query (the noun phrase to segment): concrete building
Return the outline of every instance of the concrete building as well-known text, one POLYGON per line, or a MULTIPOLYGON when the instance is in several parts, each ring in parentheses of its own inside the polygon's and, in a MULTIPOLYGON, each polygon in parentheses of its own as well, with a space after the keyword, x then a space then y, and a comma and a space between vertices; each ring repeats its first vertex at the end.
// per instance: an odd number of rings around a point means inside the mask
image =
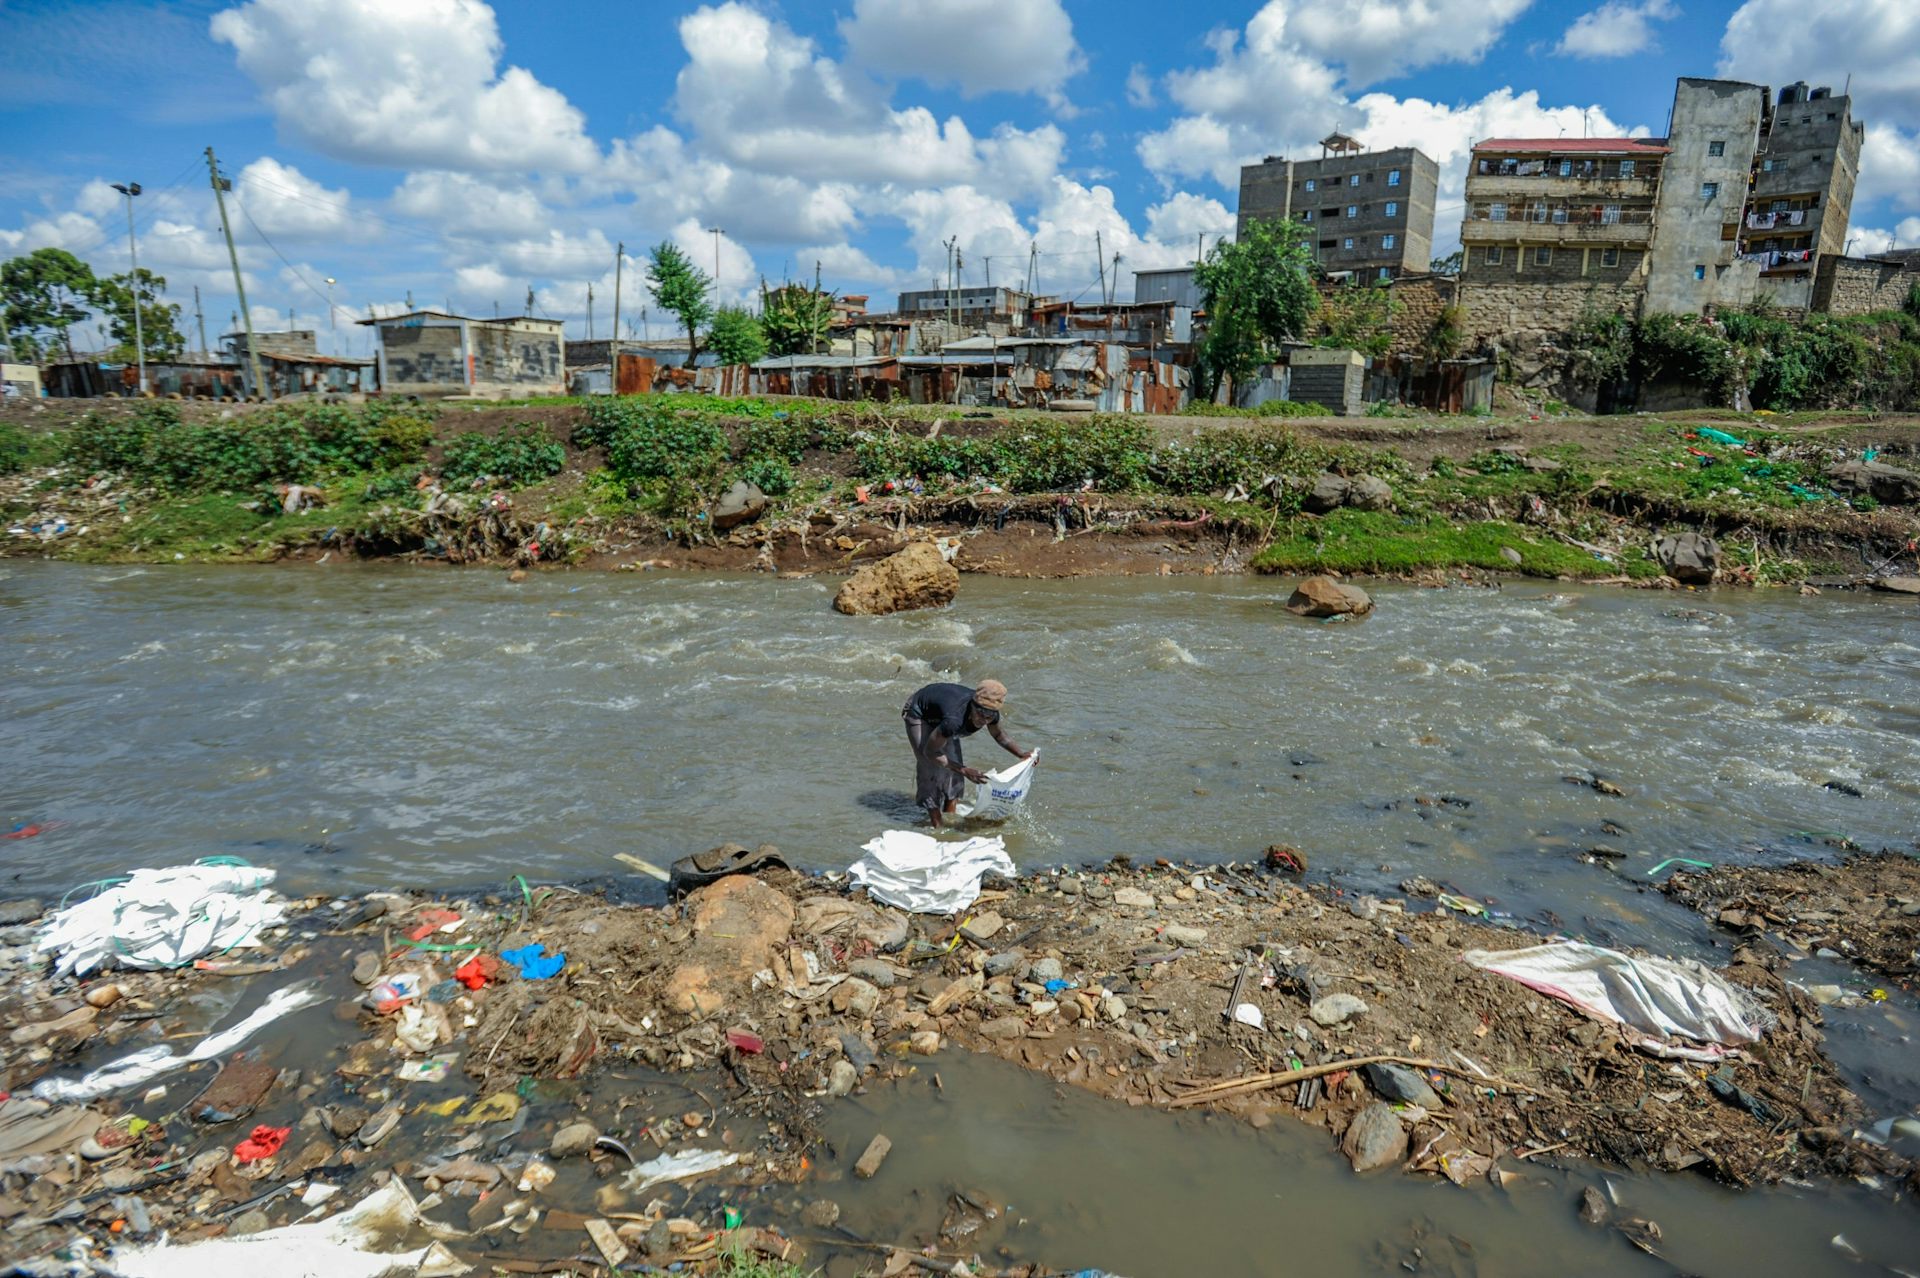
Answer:
POLYGON ((1475 144, 1468 164, 1462 232, 1462 279, 1480 283, 1509 280, 1549 283, 1623 284, 1643 278, 1653 234, 1656 198, 1669 148, 1659 141, 1624 138, 1495 139, 1475 144))
POLYGON ((1243 236, 1252 221, 1294 218, 1313 229, 1309 242, 1323 271, 1333 275, 1348 274, 1369 281, 1426 272, 1430 265, 1438 173, 1437 163, 1414 147, 1369 152, 1355 139, 1337 132, 1321 141, 1322 157, 1301 161, 1272 156, 1241 169, 1237 233, 1243 236))
POLYGON ((1702 314, 1710 308, 1750 304, 1757 294, 1759 269, 1755 263, 1738 259, 1737 242, 1760 141, 1768 123, 1769 93, 1766 87, 1742 82, 1684 77, 1677 81, 1667 142, 1670 152, 1656 201, 1654 238, 1650 255, 1644 310, 1650 314, 1702 314))
POLYGON ((1782 88, 1758 150, 1745 215, 1738 237, 1738 255, 1759 267, 1759 297, 1777 306, 1803 308, 1812 305, 1816 271, 1821 257, 1845 254, 1850 207, 1858 174, 1865 127, 1851 118, 1850 99, 1801 82, 1782 88))
POLYGON ((1201 309, 1201 295, 1195 279, 1194 266, 1134 271, 1134 301, 1139 302, 1171 302, 1192 311, 1201 309))
POLYGON ((492 320, 456 316, 431 310, 358 321, 377 330, 379 382, 383 394, 432 396, 465 395, 508 397, 566 394, 565 345, 561 321, 527 316, 492 320))
POLYGON ((952 317, 958 324, 971 326, 997 323, 1018 327, 1026 323, 1028 312, 1034 299, 1021 291, 1001 287, 957 286, 951 290, 944 288, 904 291, 898 295, 897 315, 910 319, 952 317))

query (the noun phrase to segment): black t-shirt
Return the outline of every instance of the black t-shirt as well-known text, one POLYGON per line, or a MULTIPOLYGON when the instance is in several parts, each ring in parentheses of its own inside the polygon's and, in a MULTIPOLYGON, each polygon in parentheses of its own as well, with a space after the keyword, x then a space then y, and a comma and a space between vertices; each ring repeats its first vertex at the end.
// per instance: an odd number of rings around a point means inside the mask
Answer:
MULTIPOLYGON (((938 727, 943 734, 950 738, 968 735, 977 730, 968 720, 968 710, 973 705, 974 689, 954 683, 935 683, 922 688, 907 702, 906 713, 938 727)), ((981 714, 987 724, 998 723, 999 712, 980 707, 981 714)))

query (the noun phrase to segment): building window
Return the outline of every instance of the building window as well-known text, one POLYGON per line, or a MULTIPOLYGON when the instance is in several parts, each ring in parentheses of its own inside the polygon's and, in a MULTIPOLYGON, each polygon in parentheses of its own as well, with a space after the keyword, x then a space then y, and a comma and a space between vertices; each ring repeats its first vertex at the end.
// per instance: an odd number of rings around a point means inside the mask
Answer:
POLYGON ((1812 115, 1802 116, 1800 123, 1804 125, 1810 125, 1812 122, 1812 115))
POLYGON ((1333 250, 1336 246, 1336 242, 1333 238, 1322 239, 1319 243, 1321 248, 1325 250, 1333 250))
POLYGON ((1534 202, 1529 207, 1530 220, 1536 223, 1544 223, 1547 219, 1547 206, 1542 202, 1534 202))
POLYGON ((1501 201, 1489 205, 1489 220, 1499 222, 1507 221, 1507 205, 1501 201))
POLYGON ((1725 152, 1725 142, 1722 140, 1714 140, 1709 142, 1708 154, 1715 157, 1724 156, 1725 152))
POLYGON ((1503 261, 1503 246, 1494 245, 1486 247, 1485 254, 1485 260, 1488 265, 1500 265, 1503 261))
POLYGON ((1550 265, 1552 258, 1552 249, 1548 246, 1537 246, 1534 251, 1534 261, 1536 265, 1550 265))
POLYGON ((1396 237, 1390 233, 1382 237, 1381 248, 1389 250, 1396 248, 1396 237))
POLYGON ((1312 192, 1316 190, 1316 179, 1308 178, 1305 183, 1305 191, 1312 192))
POLYGON ((1603 205, 1601 219, 1602 224, 1611 225, 1618 225, 1621 220, 1621 206, 1616 203, 1603 205))
POLYGON ((1622 179, 1635 177, 1636 161, 1632 159, 1626 159, 1619 162, 1619 175, 1622 179))
POLYGON ((1568 177, 1572 176, 1573 165, 1571 160, 1567 159, 1562 159, 1559 165, 1559 176, 1568 177))
POLYGON ((1717 198, 1719 191, 1719 182, 1703 182, 1701 186, 1701 200, 1706 201, 1711 201, 1717 198))
POLYGON ((1314 210, 1309 209, 1304 211, 1302 215, 1302 220, 1306 222, 1313 222, 1315 215, 1314 210))
POLYGON ((1601 262, 1604 267, 1616 267, 1619 262, 1619 249, 1615 247, 1605 247, 1602 252, 1601 262))
POLYGON ((1696 281, 1704 281, 1706 277, 1706 266, 1697 263, 1694 267, 1693 276, 1696 281))
POLYGON ((1354 218, 1358 216, 1359 211, 1358 206, 1352 205, 1347 205, 1345 215, 1349 218, 1354 218))
POLYGON ((1392 186, 1397 186, 1401 184, 1402 171, 1398 169, 1394 169, 1388 171, 1387 178, 1387 185, 1392 186))
POLYGON ((1355 187, 1359 186, 1361 181, 1361 176, 1357 173, 1350 176, 1349 181, 1349 185, 1355 187))
POLYGON ((1838 117, 1837 113, 1833 112, 1829 112, 1826 117, 1828 121, 1837 121, 1838 117))
POLYGON ((1815 154, 1812 158, 1811 162, 1815 165, 1818 165, 1824 162, 1824 156, 1820 154, 1815 154))
POLYGON ((1345 237, 1342 243, 1343 250, 1353 250, 1355 242, 1352 237, 1345 237))
POLYGON ((1763 171, 1768 172, 1773 171, 1775 162, 1772 158, 1763 160, 1762 167, 1763 171))
POLYGON ((1390 201, 1385 204, 1385 216, 1391 218, 1398 215, 1398 206, 1397 202, 1390 201))
POLYGON ((1552 221, 1557 224, 1566 224, 1568 216, 1568 209, 1564 206, 1555 206, 1552 212, 1552 221))
POLYGON ((1391 270, 1387 267, 1381 267, 1378 271, 1377 279, 1383 281, 1388 280, 1391 276, 1391 270))

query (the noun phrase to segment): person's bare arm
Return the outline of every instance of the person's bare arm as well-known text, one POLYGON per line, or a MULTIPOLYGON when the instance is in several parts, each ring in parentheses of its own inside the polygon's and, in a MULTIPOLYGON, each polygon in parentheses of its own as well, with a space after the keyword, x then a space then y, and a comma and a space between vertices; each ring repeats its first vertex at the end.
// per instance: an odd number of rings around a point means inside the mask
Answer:
POLYGON ((942 729, 934 728, 925 739, 925 749, 927 754, 949 770, 957 772, 968 780, 977 784, 985 781, 985 774, 979 770, 968 766, 955 764, 946 756, 946 747, 950 739, 942 729))
POLYGON ((1012 742, 1005 736, 998 721, 988 725, 988 731, 995 741, 1011 754, 1018 758, 1024 759, 1030 756, 1032 752, 1021 748, 1012 742))

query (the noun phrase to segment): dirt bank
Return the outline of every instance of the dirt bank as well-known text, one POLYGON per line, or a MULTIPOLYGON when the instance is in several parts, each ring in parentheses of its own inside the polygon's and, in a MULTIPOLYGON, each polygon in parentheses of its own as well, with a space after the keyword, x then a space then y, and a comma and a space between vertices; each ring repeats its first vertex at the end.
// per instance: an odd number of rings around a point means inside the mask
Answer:
POLYGON ((1920 861, 1896 852, 1852 856, 1838 865, 1804 860, 1777 867, 1725 867, 1675 873, 1661 889, 1670 897, 1702 913, 1720 926, 1742 936, 1765 936, 1808 955, 1823 951, 1906 983, 1920 970, 1920 861))

